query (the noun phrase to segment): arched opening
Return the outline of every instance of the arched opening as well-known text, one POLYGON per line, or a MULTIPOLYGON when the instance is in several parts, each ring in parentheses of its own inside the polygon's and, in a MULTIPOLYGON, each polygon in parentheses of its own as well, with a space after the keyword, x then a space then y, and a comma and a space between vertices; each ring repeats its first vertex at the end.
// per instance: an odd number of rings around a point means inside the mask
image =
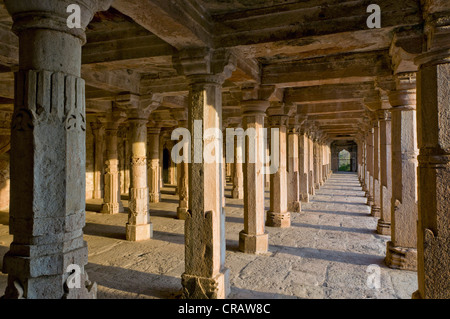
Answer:
POLYGON ((170 151, 166 148, 164 148, 163 153, 163 181, 165 184, 169 184, 169 170, 171 163, 170 155, 170 151))
POLYGON ((351 153, 344 149, 339 153, 338 164, 338 171, 343 172, 350 172, 351 170, 351 153))

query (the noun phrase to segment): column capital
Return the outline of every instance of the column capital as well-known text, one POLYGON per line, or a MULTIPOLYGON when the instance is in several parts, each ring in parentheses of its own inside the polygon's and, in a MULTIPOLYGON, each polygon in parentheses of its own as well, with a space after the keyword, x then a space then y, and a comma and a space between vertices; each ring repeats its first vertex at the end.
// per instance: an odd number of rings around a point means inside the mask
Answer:
POLYGON ((266 116, 266 112, 270 105, 270 102, 266 100, 249 100, 247 101, 242 101, 241 104, 241 108, 242 116, 244 117, 249 116, 262 115, 266 116))
POLYGON ((285 115, 273 115, 269 117, 269 122, 271 127, 284 127, 288 125, 289 117, 285 115))
POLYGON ((174 65, 178 72, 186 76, 191 85, 213 84, 222 85, 225 80, 231 76, 232 72, 236 69, 237 61, 235 56, 230 50, 224 49, 220 49, 216 50, 204 47, 205 48, 193 48, 181 50, 173 59, 174 65))
POLYGON ((402 73, 395 76, 396 84, 396 90, 389 92, 389 100, 392 107, 396 110, 416 110, 416 75, 415 71, 410 73, 402 73))
POLYGON ((86 41, 85 29, 90 22, 97 11, 106 11, 114 0, 93 0, 89 1, 81 0, 43 0, 37 1, 15 0, 5 0, 5 6, 12 17, 14 22, 13 27, 13 31, 17 34, 32 29, 47 29, 67 33, 79 38, 84 45, 86 41), (70 29, 67 25, 67 18, 71 15, 67 11, 68 6, 73 4, 78 5, 81 10, 81 28, 76 28, 70 29))

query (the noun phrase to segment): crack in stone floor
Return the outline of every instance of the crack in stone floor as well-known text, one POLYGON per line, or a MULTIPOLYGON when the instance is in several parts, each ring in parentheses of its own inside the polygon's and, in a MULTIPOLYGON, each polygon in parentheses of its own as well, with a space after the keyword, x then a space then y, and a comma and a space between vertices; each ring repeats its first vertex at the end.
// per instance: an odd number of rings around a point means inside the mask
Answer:
MULTIPOLYGON (((396 298, 410 299, 413 292, 417 290, 417 273, 391 269, 384 265, 385 248, 389 237, 375 234, 377 219, 371 216, 361 187, 355 174, 334 174, 321 189, 317 190, 309 203, 303 203, 301 214, 291 214, 292 227, 288 229, 266 228, 269 235, 269 253, 262 255, 247 255, 238 251, 239 232, 243 229, 243 201, 231 199, 231 186, 227 187, 226 226, 226 240, 227 244, 226 265, 230 270, 231 292, 230 298, 239 299, 245 298, 256 299, 303 298, 329 299, 396 298), (367 284, 369 274, 367 270, 370 265, 377 265, 381 268, 380 289, 371 289, 367 284)), ((127 213, 115 215, 102 215, 95 212, 101 205, 101 201, 89 200, 87 205, 85 238, 89 246, 89 264, 86 268, 90 279, 98 283, 98 298, 179 298, 181 290, 181 275, 184 270, 184 221, 176 220, 177 195, 173 195, 173 188, 165 188, 162 197, 162 202, 150 206, 154 231, 154 239, 145 242, 133 243, 125 241, 125 225, 127 221, 127 213)), ((0 264, 12 240, 8 232, 7 212, 0 214, 0 264)), ((0 295, 5 291, 7 275, 0 275, 0 295)), ((266 190, 266 209, 269 205, 269 192, 266 190)), ((128 207, 126 199, 123 206, 128 207)))

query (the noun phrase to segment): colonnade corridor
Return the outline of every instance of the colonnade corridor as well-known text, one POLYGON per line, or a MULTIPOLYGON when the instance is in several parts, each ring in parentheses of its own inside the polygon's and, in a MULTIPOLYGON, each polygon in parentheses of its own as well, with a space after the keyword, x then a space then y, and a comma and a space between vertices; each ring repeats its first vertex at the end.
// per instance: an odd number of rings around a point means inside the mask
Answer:
MULTIPOLYGON (((377 218, 370 216, 370 210, 356 174, 350 173, 335 173, 310 199, 309 203, 302 203, 302 213, 291 213, 291 228, 265 228, 269 235, 269 252, 261 255, 245 254, 239 251, 238 239, 243 223, 243 200, 231 199, 232 185, 228 184, 226 190, 226 238, 227 248, 225 265, 230 269, 231 298, 238 299, 312 298, 317 299, 401 298, 410 299, 413 292, 417 290, 417 274, 413 272, 388 268, 384 263, 386 244, 390 237, 376 234, 377 218), (368 286, 369 275, 376 274, 379 265, 379 288, 368 286)), ((159 298, 180 298, 182 289, 180 277, 184 270, 184 221, 175 219, 178 200, 174 187, 168 186, 161 189, 161 202, 149 205, 152 217, 154 237, 150 240, 139 242, 126 241, 125 224, 127 220, 128 200, 122 196, 125 212, 114 215, 99 214, 103 200, 88 200, 84 236, 89 248, 89 263, 86 268, 90 281, 98 283, 98 299, 159 298)), ((1 212, 0 217, 0 263, 13 239, 8 233, 8 223, 7 212, 1 212)), ((0 291, 4 291, 7 283, 7 275, 0 273, 0 291)), ((266 187, 266 210, 268 210, 270 193, 266 187)))

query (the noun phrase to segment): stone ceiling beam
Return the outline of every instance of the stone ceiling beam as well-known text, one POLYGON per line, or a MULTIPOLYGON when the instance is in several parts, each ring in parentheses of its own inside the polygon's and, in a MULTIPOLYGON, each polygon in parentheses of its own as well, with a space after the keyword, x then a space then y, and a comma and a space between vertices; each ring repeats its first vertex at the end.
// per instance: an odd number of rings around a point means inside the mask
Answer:
POLYGON ((262 75, 262 84, 267 85, 280 85, 292 87, 299 86, 303 86, 314 81, 319 83, 331 79, 346 79, 352 82, 363 82, 373 80, 378 76, 386 76, 391 74, 389 55, 387 51, 379 51, 381 52, 359 53, 355 53, 336 56, 302 60, 293 62, 271 64, 263 66, 262 75))
POLYGON ((115 0, 113 7, 131 18, 137 23, 177 49, 193 47, 213 47, 211 34, 212 26, 209 20, 209 14, 193 1, 143 0, 115 0))
MULTIPOLYGON (((368 1, 334 1, 328 6, 317 6, 313 1, 305 1, 281 5, 214 16, 217 33, 215 44, 228 47, 278 42, 303 39, 303 43, 311 34, 324 35, 353 32, 367 29, 366 21, 369 16, 367 12, 368 1)), ((418 1, 414 0, 407 0, 403 1, 387 1, 379 2, 383 16, 382 25, 384 29, 406 25, 415 25, 421 23, 421 13, 418 1)))

